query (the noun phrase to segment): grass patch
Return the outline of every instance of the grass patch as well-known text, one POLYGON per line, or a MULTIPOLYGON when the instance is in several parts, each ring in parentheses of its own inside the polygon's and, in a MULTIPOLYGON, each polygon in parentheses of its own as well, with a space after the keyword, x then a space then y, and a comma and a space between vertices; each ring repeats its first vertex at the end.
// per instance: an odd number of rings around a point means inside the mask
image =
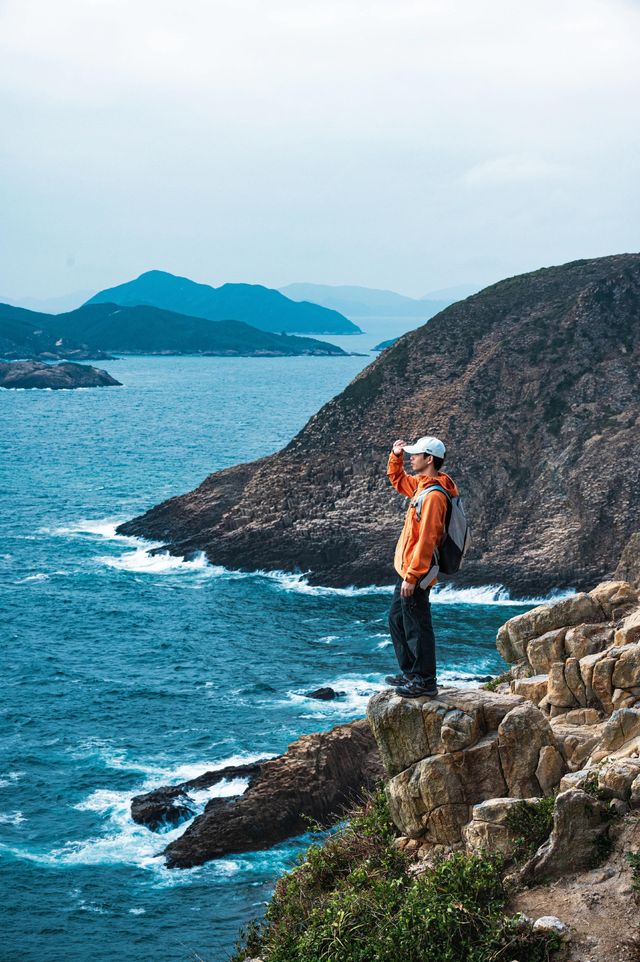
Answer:
POLYGON ((506 826, 517 836, 514 856, 517 861, 524 861, 533 856, 538 849, 550 836, 553 825, 553 817, 555 798, 555 794, 540 799, 534 802, 523 801, 516 805, 506 814, 506 826))
POLYGON ((640 852, 629 852, 624 855, 631 868, 632 880, 632 888, 636 891, 640 891, 640 852))
POLYGON ((455 854, 418 875, 414 870, 418 865, 394 847, 395 830, 390 819, 383 790, 378 792, 354 815, 346 827, 320 845, 312 845, 301 862, 278 882, 264 920, 247 928, 231 962, 259 957, 268 962, 462 962, 545 962, 558 943, 552 938, 535 937, 519 917, 507 918, 504 913, 507 897, 503 883, 503 861, 499 856, 455 854))

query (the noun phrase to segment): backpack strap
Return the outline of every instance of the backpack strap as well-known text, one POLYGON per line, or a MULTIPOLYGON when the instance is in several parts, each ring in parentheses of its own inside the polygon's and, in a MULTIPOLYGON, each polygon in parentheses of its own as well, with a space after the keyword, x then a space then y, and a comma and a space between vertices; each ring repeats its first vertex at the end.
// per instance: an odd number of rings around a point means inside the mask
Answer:
POLYGON ((447 500, 447 514, 444 528, 448 528, 452 507, 452 497, 448 491, 440 484, 434 484, 428 486, 412 499, 411 503, 416 511, 417 520, 420 520, 422 505, 425 497, 434 491, 438 491, 444 494, 447 500))

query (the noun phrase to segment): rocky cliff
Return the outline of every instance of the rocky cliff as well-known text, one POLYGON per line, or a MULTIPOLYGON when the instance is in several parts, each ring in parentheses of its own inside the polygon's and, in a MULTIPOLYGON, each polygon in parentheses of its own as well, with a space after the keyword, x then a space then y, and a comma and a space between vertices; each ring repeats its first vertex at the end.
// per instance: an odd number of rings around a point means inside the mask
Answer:
POLYGON ((560 586, 589 587, 605 573, 612 574, 621 552, 637 528, 640 494, 637 451, 640 409, 640 254, 630 254, 570 263, 505 280, 442 311, 425 326, 400 338, 311 420, 289 445, 276 455, 210 475, 195 491, 169 500, 119 528, 119 532, 163 540, 174 554, 204 549, 211 562, 248 569, 311 570, 311 581, 333 585, 388 583, 403 501, 389 486, 385 476, 386 457, 393 438, 431 433, 444 438, 450 450, 447 468, 460 485, 473 526, 473 542, 458 584, 501 582, 517 593, 543 592, 560 586))
POLYGON ((562 959, 599 962, 637 960, 640 947, 637 907, 633 895, 633 857, 640 865, 640 590, 627 582, 604 582, 588 593, 578 593, 558 603, 540 606, 506 623, 498 633, 497 647, 512 666, 506 680, 495 690, 444 690, 437 699, 403 699, 387 689, 369 702, 368 714, 387 774, 386 790, 391 816, 401 835, 395 843, 426 866, 456 850, 477 853, 500 853, 511 866, 512 907, 533 915, 559 915, 572 931, 572 945, 562 959), (549 828, 522 859, 523 813, 536 812, 544 795, 553 812, 549 828))

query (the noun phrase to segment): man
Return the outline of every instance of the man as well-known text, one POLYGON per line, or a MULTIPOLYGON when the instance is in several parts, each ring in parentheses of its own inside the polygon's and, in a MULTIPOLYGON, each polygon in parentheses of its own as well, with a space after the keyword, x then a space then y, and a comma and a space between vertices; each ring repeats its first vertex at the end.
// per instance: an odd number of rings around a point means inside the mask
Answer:
POLYGON ((452 479, 440 470, 444 461, 446 450, 442 441, 434 437, 420 437, 413 446, 401 439, 395 441, 388 462, 387 476, 397 491, 412 499, 406 514, 404 525, 395 550, 394 565, 398 578, 389 615, 389 627, 401 674, 387 677, 386 681, 403 697, 437 697, 435 645, 430 606, 430 590, 437 580, 437 567, 433 554, 444 536, 448 504, 447 496, 439 489, 421 496, 432 485, 442 486, 453 498, 459 493, 452 479), (410 455, 412 475, 405 473, 403 462, 403 451, 410 455), (420 503, 419 519, 415 504, 419 499, 420 503))

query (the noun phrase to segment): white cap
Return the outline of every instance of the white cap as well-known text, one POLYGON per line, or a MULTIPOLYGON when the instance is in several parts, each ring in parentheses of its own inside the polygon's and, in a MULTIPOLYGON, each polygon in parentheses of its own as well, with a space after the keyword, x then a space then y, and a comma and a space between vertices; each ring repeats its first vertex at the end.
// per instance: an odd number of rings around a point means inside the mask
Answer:
POLYGON ((418 439, 415 444, 404 447, 404 451, 409 454, 414 454, 421 453, 431 455, 438 458, 444 458, 446 451, 444 443, 436 437, 426 436, 418 439))

